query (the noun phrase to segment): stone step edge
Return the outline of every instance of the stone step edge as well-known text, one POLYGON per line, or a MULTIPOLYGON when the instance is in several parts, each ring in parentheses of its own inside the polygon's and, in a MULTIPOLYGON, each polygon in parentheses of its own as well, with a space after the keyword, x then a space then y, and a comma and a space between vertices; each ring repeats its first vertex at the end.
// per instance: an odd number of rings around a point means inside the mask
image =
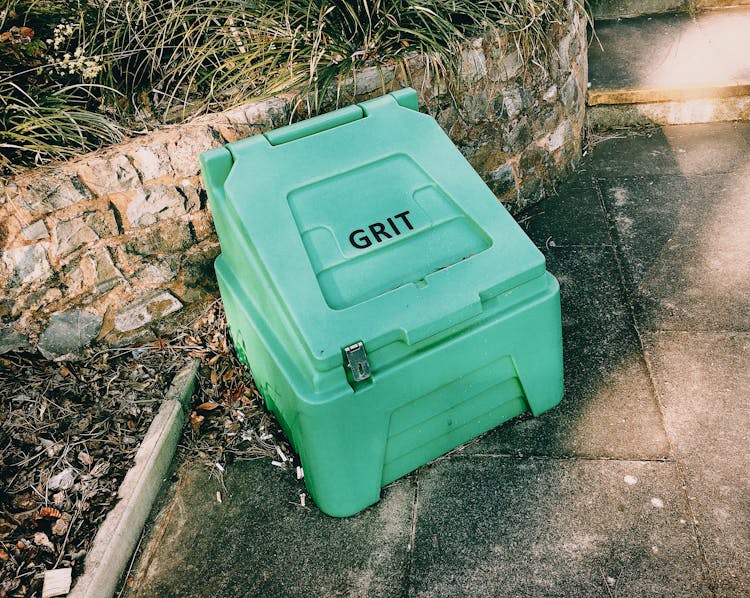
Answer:
POLYGON ((681 87, 657 87, 589 88, 587 96, 587 106, 633 104, 684 101, 690 100, 726 98, 750 95, 750 80, 729 82, 719 82, 699 86, 681 87))
POLYGON ((181 433, 186 413, 195 388, 200 360, 193 359, 176 374, 136 454, 133 466, 129 469, 118 490, 119 501, 107 515, 96 535, 85 560, 83 573, 76 582, 68 598, 108 598, 115 594, 118 584, 135 550, 142 531, 173 459, 181 433))
POLYGON ((619 12, 616 7, 609 7, 611 12, 607 12, 607 7, 601 6, 593 8, 591 14, 595 22, 608 21, 669 14, 684 14, 692 11, 699 12, 720 11, 724 9, 742 8, 750 6, 750 0, 736 0, 724 2, 720 0, 707 0, 697 2, 695 7, 691 7, 688 1, 682 0, 656 0, 651 7, 648 6, 649 2, 641 2, 639 10, 630 11, 625 8, 621 7, 619 12))
POLYGON ((588 107, 586 114, 587 129, 592 130, 608 130, 635 127, 641 127, 735 121, 750 121, 750 95, 719 98, 708 98, 679 101, 632 104, 602 104, 588 107))

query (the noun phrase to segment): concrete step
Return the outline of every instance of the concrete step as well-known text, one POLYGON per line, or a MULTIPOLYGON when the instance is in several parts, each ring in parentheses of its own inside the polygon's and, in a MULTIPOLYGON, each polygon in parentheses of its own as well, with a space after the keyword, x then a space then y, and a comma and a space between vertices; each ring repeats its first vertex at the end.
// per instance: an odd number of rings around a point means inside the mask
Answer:
POLYGON ((678 13, 613 20, 596 21, 596 36, 591 40, 589 52, 588 124, 594 128, 655 124, 678 124, 740 120, 750 120, 750 5, 705 11, 693 15, 678 13))
POLYGON ((733 6, 750 5, 750 0, 592 0, 589 4, 593 15, 596 20, 605 19, 626 18, 663 13, 690 12, 733 6))

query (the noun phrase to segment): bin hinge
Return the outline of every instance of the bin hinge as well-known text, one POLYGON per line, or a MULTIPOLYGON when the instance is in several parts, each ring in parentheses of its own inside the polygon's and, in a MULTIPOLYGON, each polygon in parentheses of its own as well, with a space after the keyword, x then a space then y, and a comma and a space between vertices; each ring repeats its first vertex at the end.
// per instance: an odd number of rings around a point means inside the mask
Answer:
POLYGON ((350 372, 352 378, 355 383, 369 379, 371 375, 370 365, 367 356, 363 342, 359 341, 344 348, 345 366, 350 372))
POLYGON ((344 125, 361 119, 365 117, 363 109, 358 105, 352 105, 302 121, 270 131, 264 134, 270 145, 275 146, 294 141, 344 125))

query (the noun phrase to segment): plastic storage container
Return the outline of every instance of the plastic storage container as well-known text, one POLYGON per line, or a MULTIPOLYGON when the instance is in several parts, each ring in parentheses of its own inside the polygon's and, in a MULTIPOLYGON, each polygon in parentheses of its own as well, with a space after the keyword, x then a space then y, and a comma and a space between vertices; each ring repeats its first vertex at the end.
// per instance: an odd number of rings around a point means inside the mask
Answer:
POLYGON ((378 500, 381 487, 464 442, 528 410, 537 415, 559 403, 563 392, 561 327, 558 283, 545 269, 544 258, 432 118, 417 111, 417 94, 409 88, 206 152, 200 160, 222 252, 215 265, 230 329, 240 358, 249 366, 258 388, 301 457, 309 492, 323 513, 348 517, 378 500))

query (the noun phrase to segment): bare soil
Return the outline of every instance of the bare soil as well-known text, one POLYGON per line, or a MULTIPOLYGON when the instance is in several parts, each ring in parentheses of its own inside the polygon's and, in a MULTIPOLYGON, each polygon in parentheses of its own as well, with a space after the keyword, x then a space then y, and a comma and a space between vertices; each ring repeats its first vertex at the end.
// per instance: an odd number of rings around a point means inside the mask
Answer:
POLYGON ((40 596, 45 570, 71 566, 74 580, 82 571, 85 557, 98 528, 117 500, 117 490, 176 372, 192 357, 202 359, 190 418, 179 447, 179 460, 200 460, 221 490, 223 472, 237 459, 273 458, 276 465, 295 473, 296 461, 272 415, 267 412, 247 370, 235 357, 220 300, 215 302, 197 319, 173 336, 142 347, 87 349, 78 361, 56 363, 28 353, 0 355, 0 598, 40 596))

